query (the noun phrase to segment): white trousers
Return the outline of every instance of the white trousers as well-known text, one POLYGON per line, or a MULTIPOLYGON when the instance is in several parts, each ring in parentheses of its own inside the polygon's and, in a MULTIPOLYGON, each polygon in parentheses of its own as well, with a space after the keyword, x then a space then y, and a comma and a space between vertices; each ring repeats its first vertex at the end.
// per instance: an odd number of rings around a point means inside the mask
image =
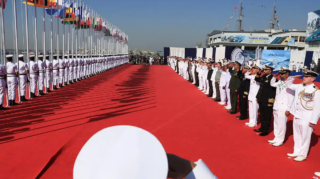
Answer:
POLYGON ((39 90, 43 90, 44 84, 44 80, 45 74, 43 73, 39 73, 39 83, 38 81, 39 85, 39 90))
POLYGON ((64 82, 68 82, 69 72, 69 70, 67 66, 64 70, 64 82))
POLYGON ((38 75, 30 74, 30 89, 31 93, 35 93, 36 92, 36 88, 38 80, 38 75))
POLYGON ((69 80, 73 80, 73 67, 69 67, 69 80))
POLYGON ((77 69, 77 78, 80 78, 80 66, 78 66, 77 69))
POLYGON ((189 74, 187 70, 187 68, 184 73, 185 75, 185 79, 188 80, 189 80, 189 74))
POLYGON ((220 93, 221 103, 226 103, 226 89, 222 89, 224 88, 221 86, 219 86, 220 90, 220 93))
POLYGON ((275 134, 274 142, 275 140, 277 144, 282 144, 285 138, 286 130, 287 116, 285 115, 285 111, 281 110, 273 110, 274 120, 274 136, 275 134))
POLYGON ((3 105, 4 100, 4 96, 6 87, 6 84, 4 79, 0 79, 0 105, 3 105))
POLYGON ((50 71, 46 71, 45 78, 45 86, 46 88, 50 88, 51 71, 50 73, 50 71))
POLYGON ((59 73, 58 70, 53 70, 53 85, 56 86, 58 82, 59 77, 59 73))
POLYGON ((215 81, 210 81, 212 82, 213 90, 213 94, 212 98, 216 98, 216 94, 215 81))
POLYGON ((249 100, 249 122, 250 124, 257 125, 258 114, 259 104, 258 105, 257 101, 251 100, 249 100))
POLYGON ((293 123, 293 129, 294 147, 294 154, 305 157, 307 157, 310 146, 312 131, 313 133, 313 128, 309 126, 309 119, 304 119, 294 118, 293 123))
POLYGON ((227 102, 227 107, 231 107, 229 108, 233 107, 231 105, 230 93, 230 90, 228 86, 226 86, 227 102))
POLYGON ((59 69, 59 83, 62 84, 64 83, 64 69, 59 69))
POLYGON ((207 89, 206 87, 206 92, 208 95, 209 91, 209 83, 212 82, 206 79, 205 81, 206 83, 207 89))
POLYGON ((26 87, 27 83, 27 75, 19 75, 19 86, 20 94, 21 96, 25 96, 26 87))
POLYGON ((16 77, 7 77, 8 94, 8 99, 11 100, 15 100, 16 95, 17 79, 16 77))
POLYGON ((206 91, 208 86, 207 85, 206 81, 208 80, 203 76, 202 78, 203 82, 202 81, 203 85, 203 89, 206 91))
POLYGON ((202 89, 203 89, 203 85, 202 76, 199 76, 199 88, 202 89))
POLYGON ((76 80, 77 78, 77 67, 73 67, 73 79, 76 80))

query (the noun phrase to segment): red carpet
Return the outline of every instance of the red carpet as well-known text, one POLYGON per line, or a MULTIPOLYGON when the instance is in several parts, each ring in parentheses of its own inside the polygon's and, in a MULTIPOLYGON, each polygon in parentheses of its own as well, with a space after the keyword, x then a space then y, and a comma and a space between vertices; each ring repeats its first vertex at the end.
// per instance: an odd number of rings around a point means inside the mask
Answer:
POLYGON ((288 158, 285 154, 293 152, 292 120, 288 122, 287 140, 283 146, 275 148, 266 142, 274 137, 272 133, 266 137, 259 137, 252 129, 245 126, 245 121, 236 120, 236 115, 229 115, 224 108, 206 96, 193 85, 178 75, 167 66, 141 66, 125 65, 91 78, 63 88, 57 91, 10 109, 0 114, 0 178, 11 179, 32 179, 36 178, 71 179, 75 158, 83 145, 93 134, 106 127, 116 125, 134 125, 147 130, 154 134, 162 143, 167 152, 172 153, 193 161, 203 159, 212 171, 220 178, 257 178, 262 179, 277 178, 281 179, 286 178, 312 178, 315 171, 320 171, 320 145, 318 145, 320 127, 316 126, 312 139, 312 147, 308 159, 300 163, 288 158))

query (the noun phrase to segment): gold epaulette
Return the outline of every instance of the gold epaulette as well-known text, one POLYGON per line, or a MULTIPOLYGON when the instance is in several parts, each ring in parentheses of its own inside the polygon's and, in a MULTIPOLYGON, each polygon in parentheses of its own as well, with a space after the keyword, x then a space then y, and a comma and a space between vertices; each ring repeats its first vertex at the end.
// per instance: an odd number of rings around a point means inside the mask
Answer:
POLYGON ((270 99, 268 99, 269 104, 270 103, 274 103, 274 99, 272 98, 270 99))
POLYGON ((248 92, 244 92, 245 95, 248 95, 248 92))

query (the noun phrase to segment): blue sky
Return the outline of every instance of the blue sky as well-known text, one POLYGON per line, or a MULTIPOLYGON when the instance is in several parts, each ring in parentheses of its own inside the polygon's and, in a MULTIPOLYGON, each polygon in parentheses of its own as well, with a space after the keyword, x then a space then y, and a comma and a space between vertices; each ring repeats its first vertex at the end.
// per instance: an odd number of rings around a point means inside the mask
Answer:
MULTIPOLYGON (((226 0, 222 1, 212 0, 200 0, 196 1, 186 0, 133 0, 120 0, 116 1, 94 0, 84 2, 109 21, 121 29, 129 35, 129 49, 146 49, 154 51, 162 51, 164 46, 195 47, 198 42, 204 43, 207 34, 214 30, 223 30, 226 26, 235 7, 239 6, 240 0, 226 0)), ((314 6, 319 4, 319 0, 310 0, 306 1, 296 0, 278 0, 277 5, 277 12, 282 29, 292 29, 305 30, 306 26, 308 12, 320 9, 320 7, 314 6)), ((269 28, 269 23, 271 19, 274 0, 244 0, 243 4, 244 8, 244 30, 259 30, 269 28), (249 3, 268 6, 263 8, 246 4, 249 3)), ((6 30, 8 35, 12 37, 12 24, 9 16, 12 16, 12 12, 8 11, 13 7, 9 5, 5 12, 6 24, 10 29, 6 30)), ((236 20, 239 13, 238 9, 227 30, 236 30, 237 25, 236 20)), ((19 10, 20 6, 21 0, 17 0, 19 10)), ((17 16, 21 18, 21 14, 17 16)))

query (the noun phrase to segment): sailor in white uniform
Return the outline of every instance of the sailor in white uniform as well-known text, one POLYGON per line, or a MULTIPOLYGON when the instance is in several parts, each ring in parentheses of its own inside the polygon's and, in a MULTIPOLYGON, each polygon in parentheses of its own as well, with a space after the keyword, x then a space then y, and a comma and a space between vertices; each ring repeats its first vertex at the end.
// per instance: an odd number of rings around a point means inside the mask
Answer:
POLYGON ((69 82, 69 62, 68 55, 65 55, 64 58, 65 65, 64 74, 64 85, 66 86, 69 82))
POLYGON ((226 91, 227 102, 227 106, 224 107, 225 109, 230 110, 232 108, 231 104, 230 91, 229 87, 231 78, 231 75, 228 68, 228 64, 227 67, 227 68, 225 76, 225 81, 226 85, 225 90, 226 88, 225 92, 226 91))
POLYGON ((30 61, 30 68, 29 66, 30 74, 30 86, 31 98, 35 98, 36 97, 35 93, 36 95, 36 89, 38 81, 39 70, 38 65, 35 61, 35 57, 34 55, 30 55, 29 59, 30 61))
POLYGON ((7 75, 7 71, 5 66, 0 63, 0 110, 4 110, 7 109, 3 107, 4 101, 4 97, 6 86, 5 74, 6 75, 7 75))
POLYGON ((7 55, 7 62, 6 66, 7 70, 7 77, 8 95, 9 104, 10 106, 15 105, 17 105, 17 103, 15 103, 16 95, 17 82, 18 70, 17 65, 12 62, 13 60, 13 55, 7 55))
POLYGON ((59 57, 59 88, 63 87, 64 81, 65 80, 64 77, 64 73, 65 63, 63 59, 63 57, 61 54, 59 57))
POLYGON ((27 76, 29 72, 29 70, 28 66, 24 61, 23 55, 19 55, 18 57, 19 61, 19 83, 20 97, 20 101, 27 101, 25 97, 26 91, 27 80, 27 76))
POLYGON ((287 88, 293 83, 294 79, 294 78, 289 76, 291 71, 290 69, 281 67, 281 69, 277 75, 275 75, 275 77, 271 79, 270 84, 271 86, 276 88, 276 93, 274 105, 273 109, 274 121, 274 132, 275 138, 272 140, 267 141, 274 146, 280 146, 282 145, 285 138, 286 130, 287 119, 290 114, 290 109, 288 108, 288 104, 292 104, 294 97, 294 92, 287 88), (280 80, 276 81, 277 77, 280 73, 280 80))
POLYGON ((39 95, 44 95, 43 91, 44 87, 44 80, 45 76, 46 64, 43 59, 44 59, 43 55, 39 55, 38 57, 39 61, 38 59, 39 75, 39 79, 38 83, 39 87, 38 85, 39 89, 39 95))
POLYGON ((50 56, 48 55, 46 55, 46 59, 45 62, 46 66, 45 75, 45 85, 47 94, 48 92, 52 92, 50 90, 50 80, 52 75, 53 65, 51 61, 50 60, 50 56))
POLYGON ((59 56, 55 55, 52 57, 54 58, 53 61, 53 89, 56 90, 57 88, 57 84, 59 84, 59 64, 58 57, 59 56))
POLYGON ((70 57, 69 60, 69 84, 73 84, 74 80, 74 59, 72 55, 68 56, 70 57))
POLYGON ((249 122, 245 124, 250 127, 254 127, 257 126, 258 119, 258 115, 259 105, 257 102, 257 101, 256 97, 260 87, 260 83, 255 80, 256 76, 260 69, 257 65, 253 66, 251 70, 252 72, 252 74, 247 74, 246 73, 245 78, 250 80, 250 88, 248 97, 249 109, 249 122))
POLYGON ((319 119, 320 115, 320 91, 318 87, 314 85, 314 81, 319 74, 315 72, 306 70, 304 74, 303 83, 301 84, 293 84, 287 88, 294 90, 295 94, 294 100, 291 106, 290 113, 294 115, 293 126, 294 150, 293 154, 288 154, 289 157, 295 157, 294 161, 302 161, 306 160, 309 151, 311 139, 312 132, 314 127, 317 123, 319 119))

